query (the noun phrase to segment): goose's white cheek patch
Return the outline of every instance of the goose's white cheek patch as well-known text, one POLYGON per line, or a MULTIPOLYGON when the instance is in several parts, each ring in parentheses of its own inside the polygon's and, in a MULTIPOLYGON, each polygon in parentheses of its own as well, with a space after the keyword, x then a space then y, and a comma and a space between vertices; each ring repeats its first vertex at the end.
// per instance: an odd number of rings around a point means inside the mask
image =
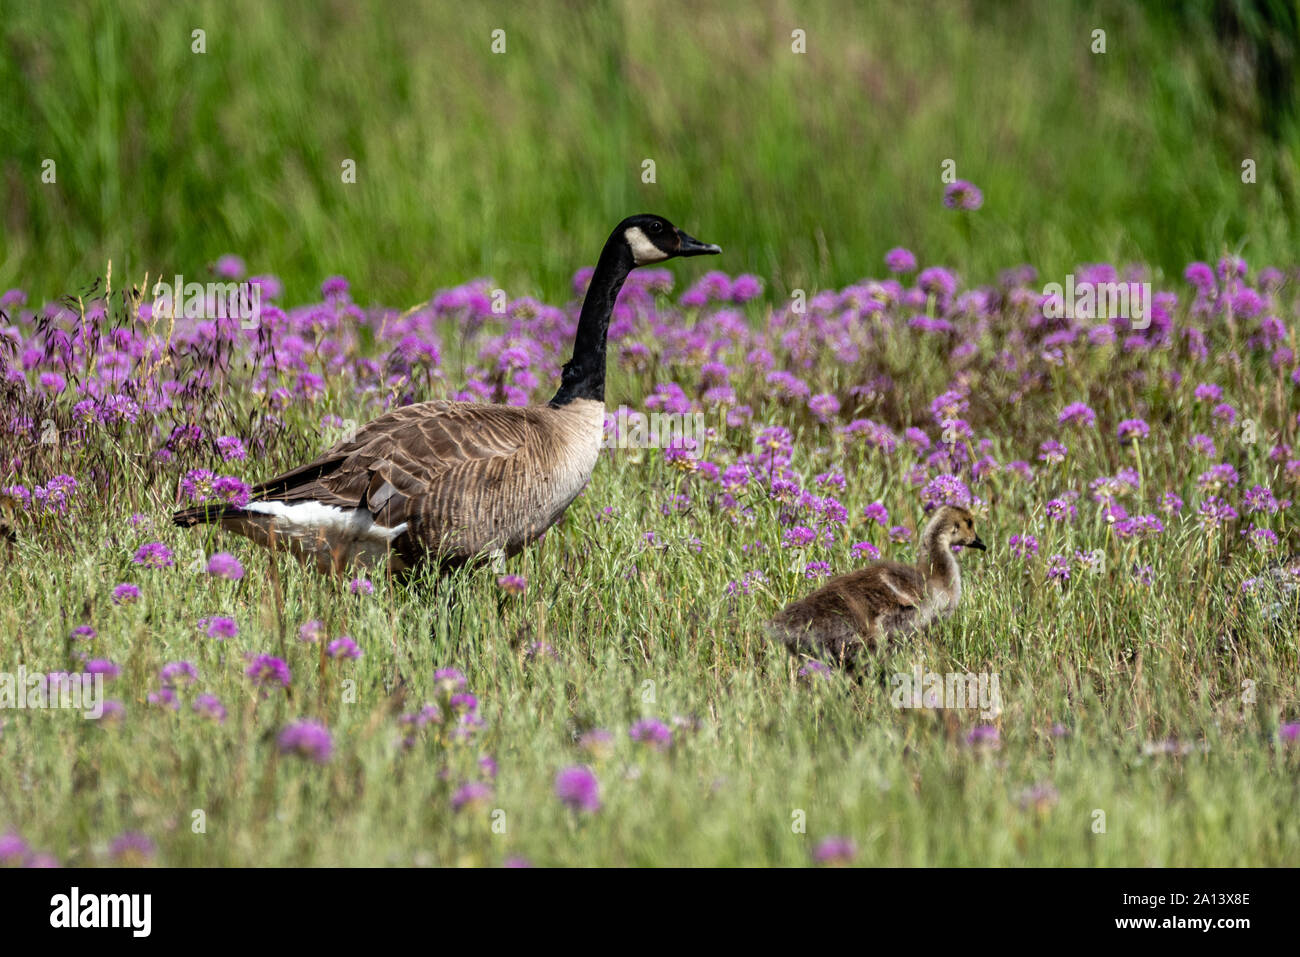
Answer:
POLYGON ((667 259, 668 255, 657 247, 644 233, 639 227, 631 227, 625 230, 625 238, 631 248, 636 265, 642 265, 667 259))

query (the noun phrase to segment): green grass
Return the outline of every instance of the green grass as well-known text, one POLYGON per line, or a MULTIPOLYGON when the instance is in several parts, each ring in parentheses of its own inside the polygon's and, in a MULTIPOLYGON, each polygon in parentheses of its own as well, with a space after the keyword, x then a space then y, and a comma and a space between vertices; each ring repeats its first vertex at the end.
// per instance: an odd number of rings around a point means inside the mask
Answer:
MULTIPOLYGON (((886 865, 1272 865, 1294 863, 1300 853, 1295 758, 1272 743, 1278 715, 1296 709, 1295 652, 1254 625, 1227 651, 1217 637, 1227 598, 1193 581, 1180 557, 1197 536, 1182 533, 1157 560, 1160 584, 1148 594, 1113 576, 1075 582, 1064 598, 1009 556, 1005 538, 1018 528, 1012 505, 997 511, 983 533, 995 545, 986 557, 964 556, 969 600, 954 621, 878 662, 880 676, 913 670, 991 672, 1000 675, 1002 747, 984 755, 964 743, 974 712, 896 711, 875 673, 858 686, 841 675, 812 687, 793 676, 794 664, 761 637, 764 618, 808 587, 775 556, 752 564, 767 571, 773 587, 732 605, 722 596, 748 534, 707 519, 664 521, 645 513, 644 498, 664 478, 644 467, 606 462, 559 532, 511 566, 532 582, 526 599, 501 600, 490 571, 459 576, 438 589, 377 584, 376 595, 360 600, 289 563, 272 572, 265 554, 236 545, 250 572, 241 584, 212 583, 175 569, 143 573, 126 562, 135 545, 116 513, 77 533, 86 546, 59 558, 59 575, 35 543, 6 567, 2 627, 31 669, 61 667, 69 629, 90 620, 101 632, 95 649, 124 667, 109 691, 128 706, 124 723, 106 727, 64 712, 8 716, 1 737, 0 819, 67 863, 99 863, 109 835, 142 828, 160 843, 160 861, 177 865, 496 864, 515 854, 542 864, 805 864, 817 839, 836 833, 854 836, 862 863, 886 865), (451 663, 464 666, 488 724, 475 746, 448 746, 431 736, 403 752, 395 714, 433 699, 432 670, 451 663), (614 756, 596 764, 606 807, 576 820, 550 795, 557 769, 587 760, 574 738, 594 726, 615 732, 614 756), (164 661, 194 659, 202 689, 219 695, 231 714, 220 728, 183 710, 174 716, 143 701, 164 661), (274 734, 286 720, 306 714, 321 716, 333 729, 338 754, 325 768, 274 755, 274 734), (296 675, 292 692, 260 702, 242 674, 247 651, 283 653, 296 675), (496 794, 482 810, 452 813, 448 797, 483 752, 500 762, 496 794), (357 638, 366 656, 355 664, 326 663, 294 634, 309 617, 357 638), (650 753, 626 739, 628 726, 642 715, 698 721, 669 754, 650 753), (221 611, 238 619, 242 634, 222 644, 198 636, 196 618, 221 611), (1059 804, 1040 813, 1021 807, 1020 792, 1043 781, 1059 789, 1059 804), (646 526, 673 540, 697 534, 705 549, 648 550, 640 540, 646 526), (139 581, 146 596, 138 606, 111 608, 106 594, 118 580, 139 581), (1144 755, 1143 745, 1172 735, 1196 748, 1186 756, 1144 755), (559 661, 525 662, 522 647, 539 638, 558 648, 559 661), (1259 705, 1243 707, 1239 689, 1247 676, 1258 684, 1259 705), (597 511, 610 504, 623 514, 614 524, 600 524, 597 511), (206 834, 190 832, 195 809, 206 812, 206 834), (491 812, 505 811, 506 833, 493 834, 491 812), (806 812, 806 835, 791 831, 795 811, 806 812), (355 702, 345 703, 344 678, 355 681, 355 702), (1058 720, 1071 726, 1068 738, 1049 734, 1058 720), (1105 834, 1091 830, 1097 810, 1105 813, 1105 834)), ((203 539, 168 529, 161 536, 180 549, 203 539)), ((865 469, 853 505, 883 478, 865 469)))
POLYGON ((1255 25, 1255 41, 1229 44, 1200 3, 1185 17, 1120 3, 824 4, 803 12, 774 3, 587 2, 565 5, 227 3, 72 3, 65 14, 17 0, 0 1, 0 151, 4 184, 0 282, 52 297, 116 264, 118 272, 197 276, 220 254, 234 252, 286 279, 291 299, 308 294, 331 272, 347 274, 361 302, 417 302, 434 288, 489 272, 514 294, 561 295, 616 221, 636 210, 658 211, 726 249, 725 268, 767 276, 778 290, 840 286, 879 269, 883 252, 899 243, 982 282, 1019 260, 1057 277, 1079 262, 1138 260, 1177 272, 1187 261, 1241 249, 1254 261, 1282 260, 1292 248, 1300 182, 1295 119, 1257 96, 1252 57, 1270 43, 1294 54, 1294 30, 1255 25), (985 190, 985 210, 970 238, 940 203, 942 161, 985 190), (1249 156, 1258 164, 1258 183, 1241 183, 1240 162, 1249 156), (791 52, 791 30, 807 31, 807 54, 791 52), (1107 29, 1107 53, 1089 51, 1096 28, 1107 29), (40 183, 43 160, 56 160, 57 183, 40 183), (206 30, 206 54, 191 53, 193 29, 206 30), (493 29, 506 30, 506 53, 489 50, 493 29), (358 164, 355 185, 340 181, 345 158, 358 164), (657 163, 657 183, 640 182, 646 158, 657 163))

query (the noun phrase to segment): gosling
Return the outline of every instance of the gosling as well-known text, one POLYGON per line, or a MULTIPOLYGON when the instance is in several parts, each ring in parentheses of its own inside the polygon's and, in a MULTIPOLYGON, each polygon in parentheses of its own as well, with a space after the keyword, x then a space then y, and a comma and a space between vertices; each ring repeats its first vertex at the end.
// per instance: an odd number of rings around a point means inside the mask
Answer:
POLYGON ((949 616, 955 611, 961 596, 961 575, 952 547, 957 544, 983 550, 987 547, 974 531, 972 514, 965 508, 943 505, 927 522, 919 539, 919 559, 915 566, 885 560, 873 562, 869 567, 834 577, 819 590, 786 606, 772 622, 772 634, 792 651, 846 663, 861 651, 875 651, 887 638, 925 630, 935 619, 949 616))

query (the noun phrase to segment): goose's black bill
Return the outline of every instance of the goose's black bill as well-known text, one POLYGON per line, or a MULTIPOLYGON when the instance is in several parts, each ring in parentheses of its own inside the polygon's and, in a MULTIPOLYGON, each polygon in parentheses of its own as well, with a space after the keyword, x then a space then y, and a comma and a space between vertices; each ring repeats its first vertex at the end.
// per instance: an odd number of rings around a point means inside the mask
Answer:
POLYGON ((715 244, 703 243, 679 229, 678 234, 680 243, 678 256, 690 256, 720 254, 722 252, 721 247, 715 244))

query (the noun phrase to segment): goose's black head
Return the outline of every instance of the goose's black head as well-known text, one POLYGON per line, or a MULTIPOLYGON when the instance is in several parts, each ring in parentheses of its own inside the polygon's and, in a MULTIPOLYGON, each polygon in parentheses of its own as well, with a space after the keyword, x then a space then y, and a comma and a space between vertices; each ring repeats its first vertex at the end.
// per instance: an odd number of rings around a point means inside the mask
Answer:
POLYGON ((699 241, 660 216, 649 214, 638 214, 623 220, 615 229, 610 239, 625 243, 635 266, 647 265, 678 257, 719 254, 722 250, 719 246, 699 241))
POLYGON ((627 218, 616 226, 603 248, 584 297, 574 341, 573 358, 563 367, 560 387, 550 405, 558 408, 576 400, 595 400, 603 402, 607 331, 619 292, 632 269, 677 257, 716 254, 722 252, 719 246, 698 241, 662 217, 648 214, 638 214, 627 218))

